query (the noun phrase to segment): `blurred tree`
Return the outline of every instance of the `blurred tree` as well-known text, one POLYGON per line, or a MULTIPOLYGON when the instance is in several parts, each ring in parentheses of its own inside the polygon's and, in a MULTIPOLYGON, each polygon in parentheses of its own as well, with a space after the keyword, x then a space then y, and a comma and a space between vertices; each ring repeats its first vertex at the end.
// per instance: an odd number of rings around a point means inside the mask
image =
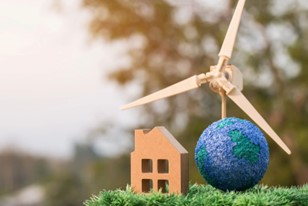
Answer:
POLYGON ((48 176, 49 176, 52 171, 51 167, 48 164, 49 160, 43 158, 37 157, 27 154, 10 150, 4 150, 0 155, 0 195, 7 194, 16 191, 21 188, 30 185, 28 184, 38 183, 44 180, 48 176))
POLYGON ((44 201, 44 205, 49 206, 59 205, 68 206, 79 206, 93 194, 97 194, 103 189, 115 189, 125 185, 129 180, 129 171, 125 168, 129 168, 129 159, 128 155, 110 158, 102 157, 95 152, 94 145, 88 142, 76 144, 74 148, 74 157, 50 176, 49 180, 45 182, 46 193, 46 197, 44 201))
MULTIPOLYGON (((290 0, 284 1, 272 0, 270 1, 247 1, 246 9, 242 22, 232 62, 239 67, 244 75, 245 85, 244 93, 290 147, 293 152, 292 156, 288 156, 270 140, 271 158, 269 169, 263 182, 270 185, 285 185, 302 184, 308 182, 308 145, 305 140, 308 134, 307 121, 308 106, 307 102, 308 94, 307 90, 308 78, 307 58, 308 48, 308 21, 307 2, 290 0)), ((110 1, 94 0, 83 0, 85 8, 91 11, 92 17, 89 28, 94 38, 102 38, 111 42, 124 41, 130 49, 131 64, 121 68, 110 74, 110 78, 122 85, 135 81, 142 82, 143 91, 140 96, 151 93, 195 74, 208 71, 210 65, 216 65, 217 55, 227 29, 237 0, 224 0, 217 4, 212 1, 186 0, 154 0, 114 0, 110 1)), ((212 122, 217 120, 220 116, 220 103, 219 96, 204 88, 144 106, 146 121, 143 126, 165 125, 182 143, 190 151, 191 181, 203 182, 194 165, 194 148, 197 140, 202 131, 212 122)), ((233 104, 228 104, 228 116, 236 116, 242 118, 249 118, 233 104)))

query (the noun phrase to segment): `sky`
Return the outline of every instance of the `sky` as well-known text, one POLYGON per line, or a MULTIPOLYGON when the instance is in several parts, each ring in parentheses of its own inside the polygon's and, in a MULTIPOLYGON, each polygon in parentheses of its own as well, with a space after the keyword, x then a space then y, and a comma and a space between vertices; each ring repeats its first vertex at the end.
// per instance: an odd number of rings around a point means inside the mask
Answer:
MULTIPOLYGON (((124 63, 125 59, 118 58, 123 53, 121 45, 109 45, 101 41, 91 39, 87 29, 89 15, 88 11, 80 8, 80 1, 72 0, 62 1, 60 9, 55 5, 56 0, 27 0, 23 1, 17 0, 0 0, 0 151, 8 148, 51 157, 69 157, 72 153, 72 146, 74 142, 83 141, 89 130, 93 129, 104 122, 114 122, 118 124, 133 124, 132 113, 121 113, 118 108, 123 104, 127 98, 124 90, 107 81, 103 78, 107 72, 124 63)), ((110 140, 105 143, 101 143, 101 149, 116 153, 114 144, 110 146, 110 140)), ((121 144, 123 149, 128 140, 124 137, 121 144)))

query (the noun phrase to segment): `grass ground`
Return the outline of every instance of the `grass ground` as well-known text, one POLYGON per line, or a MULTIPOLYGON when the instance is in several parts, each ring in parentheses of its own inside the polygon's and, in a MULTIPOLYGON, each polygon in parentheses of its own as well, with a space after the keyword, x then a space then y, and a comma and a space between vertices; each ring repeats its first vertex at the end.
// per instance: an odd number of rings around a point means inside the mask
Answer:
POLYGON ((308 206, 308 184, 301 187, 292 187, 288 188, 284 187, 270 187, 258 185, 250 189, 243 192, 233 192, 235 191, 225 192, 221 191, 214 188, 209 185, 199 185, 195 184, 190 186, 189 192, 186 196, 182 195, 176 195, 172 194, 168 195, 160 193, 153 193, 145 195, 134 193, 129 186, 125 190, 103 191, 97 196, 94 196, 85 202, 85 206, 157 206, 214 206, 218 205, 247 206, 245 205, 272 206, 292 205, 299 206, 308 206))

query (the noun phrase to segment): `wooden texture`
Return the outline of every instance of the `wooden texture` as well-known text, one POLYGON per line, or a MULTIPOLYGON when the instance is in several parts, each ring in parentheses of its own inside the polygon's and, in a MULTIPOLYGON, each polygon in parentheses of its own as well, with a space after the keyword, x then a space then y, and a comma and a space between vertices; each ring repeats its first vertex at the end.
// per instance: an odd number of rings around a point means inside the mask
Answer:
POLYGON ((156 191, 160 190, 164 193, 186 194, 188 190, 188 183, 189 179, 188 174, 188 153, 184 147, 172 136, 166 128, 162 127, 156 127, 151 130, 135 130, 135 149, 131 154, 131 185, 134 191, 138 193, 147 193, 151 191, 156 191))
POLYGON ((219 57, 230 59, 232 55, 235 42, 237 36, 238 30, 240 24, 241 18, 245 3, 246 0, 239 0, 233 16, 226 34, 223 44, 219 53, 219 57))
POLYGON ((201 74, 199 75, 195 75, 182 81, 168 87, 164 89, 154 93, 146 96, 128 104, 119 109, 123 110, 131 108, 145 104, 161 99, 179 94, 199 87, 206 82, 205 75, 206 74, 201 74))

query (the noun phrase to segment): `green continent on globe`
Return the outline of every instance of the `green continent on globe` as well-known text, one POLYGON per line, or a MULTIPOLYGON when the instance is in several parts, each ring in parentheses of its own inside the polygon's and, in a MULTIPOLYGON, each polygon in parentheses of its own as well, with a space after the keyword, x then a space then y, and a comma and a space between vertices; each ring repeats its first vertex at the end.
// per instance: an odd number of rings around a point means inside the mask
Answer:
POLYGON ((228 133, 229 138, 230 137, 231 137, 231 141, 236 143, 236 144, 233 148, 233 154, 238 158, 243 158, 254 164, 257 162, 258 162, 260 151, 260 146, 253 143, 244 135, 239 131, 237 130, 233 130, 228 133))
POLYGON ((204 167, 204 161, 207 155, 207 152, 205 148, 203 147, 201 148, 199 148, 201 149, 197 152, 196 157, 198 169, 204 173, 201 174, 205 174, 204 167))
POLYGON ((223 120, 219 123, 217 127, 220 129, 224 128, 225 126, 234 124, 234 121, 233 123, 232 119, 225 119, 223 120))

